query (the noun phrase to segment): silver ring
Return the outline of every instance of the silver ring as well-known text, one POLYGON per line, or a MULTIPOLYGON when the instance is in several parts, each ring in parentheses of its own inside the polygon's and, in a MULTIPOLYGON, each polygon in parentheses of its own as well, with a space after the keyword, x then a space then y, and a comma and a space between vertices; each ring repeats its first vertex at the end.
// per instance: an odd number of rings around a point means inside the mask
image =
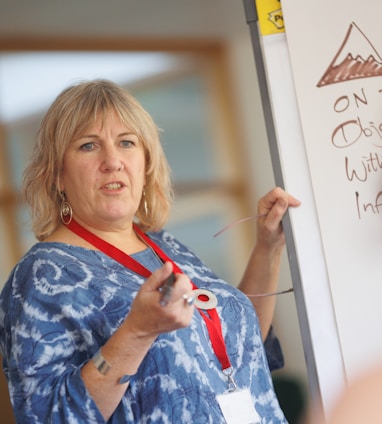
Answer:
POLYGON ((186 294, 185 294, 182 296, 185 302, 185 304, 187 304, 189 306, 193 305, 193 304, 195 300, 194 296, 189 296, 186 294))

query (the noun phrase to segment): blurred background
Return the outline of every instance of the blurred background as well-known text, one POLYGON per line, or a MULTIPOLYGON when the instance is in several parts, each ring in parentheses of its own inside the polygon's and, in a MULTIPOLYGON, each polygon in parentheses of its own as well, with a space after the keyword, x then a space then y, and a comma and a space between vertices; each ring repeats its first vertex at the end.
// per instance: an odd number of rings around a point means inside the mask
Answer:
MULTIPOLYGON (((175 0, 84 0, 78 1, 36 0, 32 2, 25 0, 0 0, 0 235, 0 289, 14 265, 35 240, 30 230, 28 212, 19 198, 22 173, 32 150, 41 117, 57 94, 68 85, 83 80, 98 78, 110 79, 128 88, 150 113, 162 131, 162 142, 171 166, 176 198, 168 228, 197 253, 215 271, 234 286, 239 282, 256 236, 254 219, 234 227, 215 238, 214 234, 232 221, 256 214, 256 203, 261 196, 274 187, 274 182, 250 37, 241 0, 194 0, 190 2, 175 0)), ((284 369, 274 373, 274 379, 281 403, 291 423, 297 423, 308 396, 307 374, 293 293, 278 296, 274 326, 283 346, 286 364, 284 369)), ((292 286, 286 252, 284 254, 279 289, 286 289, 292 286)), ((2 411, 8 408, 5 384, 1 384, 0 407, 2 411)))

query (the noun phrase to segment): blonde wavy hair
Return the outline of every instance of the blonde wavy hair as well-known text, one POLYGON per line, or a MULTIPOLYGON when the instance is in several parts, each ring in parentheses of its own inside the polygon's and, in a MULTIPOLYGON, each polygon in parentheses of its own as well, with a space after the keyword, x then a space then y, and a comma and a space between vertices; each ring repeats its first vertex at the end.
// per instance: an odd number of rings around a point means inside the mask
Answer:
POLYGON ((50 107, 42 120, 31 160, 24 173, 23 184, 23 197, 31 209, 32 223, 32 228, 37 239, 41 241, 50 235, 60 224, 60 207, 63 197, 59 190, 59 180, 63 164, 63 157, 68 146, 71 141, 82 136, 91 125, 99 118, 104 119, 111 112, 116 112, 122 123, 128 127, 143 143, 145 155, 145 161, 146 183, 144 189, 145 194, 142 198, 136 214, 137 223, 143 231, 159 231, 167 221, 173 196, 168 163, 162 148, 159 136, 159 131, 151 117, 133 96, 124 89, 111 81, 103 80, 93 80, 72 85, 61 92, 50 107), (147 205, 147 213, 144 203, 147 205))

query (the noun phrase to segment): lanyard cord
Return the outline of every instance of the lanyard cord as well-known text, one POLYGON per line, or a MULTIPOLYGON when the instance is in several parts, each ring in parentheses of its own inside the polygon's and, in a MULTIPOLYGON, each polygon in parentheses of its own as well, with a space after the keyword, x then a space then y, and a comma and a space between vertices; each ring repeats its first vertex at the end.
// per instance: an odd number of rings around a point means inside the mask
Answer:
MULTIPOLYGON (((66 224, 67 228, 94 246, 101 251, 117 261, 126 267, 142 276, 147 278, 151 275, 151 271, 149 270, 133 258, 116 247, 102 239, 93 233, 89 231, 72 219, 70 223, 66 224)), ((232 367, 229 360, 222 332, 220 319, 215 307, 204 312, 197 308, 207 327, 213 349, 221 364, 223 371, 232 367)), ((146 244, 150 246, 163 262, 170 261, 173 266, 174 273, 183 273, 181 269, 161 250, 159 246, 144 233, 140 229, 136 224, 133 224, 134 231, 146 244)), ((193 289, 197 289, 197 287, 192 281, 193 289)))

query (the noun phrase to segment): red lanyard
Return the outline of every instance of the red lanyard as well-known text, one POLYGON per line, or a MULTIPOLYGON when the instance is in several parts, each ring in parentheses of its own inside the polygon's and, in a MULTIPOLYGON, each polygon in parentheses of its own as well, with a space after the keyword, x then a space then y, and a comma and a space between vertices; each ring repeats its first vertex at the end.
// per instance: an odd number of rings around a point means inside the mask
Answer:
MULTIPOLYGON (((133 258, 119 249, 89 231, 72 219, 67 226, 70 230, 78 235, 101 251, 114 259, 129 269, 142 276, 147 278, 151 275, 151 271, 149 270, 133 258)), ((225 370, 231 367, 226 348, 222 332, 220 319, 215 307, 204 312, 198 309, 207 327, 213 349, 222 366, 222 369, 225 370)), ((150 246, 163 262, 170 261, 173 266, 174 273, 183 273, 181 269, 144 233, 140 230, 138 226, 134 224, 133 227, 138 236, 149 246, 150 246)), ((194 289, 198 289, 196 285, 192 283, 194 289)))

